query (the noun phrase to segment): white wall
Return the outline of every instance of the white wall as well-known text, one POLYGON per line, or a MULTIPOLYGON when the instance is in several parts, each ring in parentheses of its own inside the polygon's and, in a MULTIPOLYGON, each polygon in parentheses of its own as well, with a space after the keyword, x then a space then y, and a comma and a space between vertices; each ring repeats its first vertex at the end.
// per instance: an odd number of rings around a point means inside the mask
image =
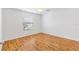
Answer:
POLYGON ((2 13, 3 23, 3 39, 6 40, 15 39, 16 38, 25 36, 33 34, 40 32, 40 18, 41 16, 40 15, 27 12, 16 9, 7 8, 3 8, 5 9, 2 9, 2 13), (24 18, 28 18, 26 17, 30 17, 34 19, 34 23, 32 28, 34 28, 32 30, 24 31, 23 30, 23 24, 22 26, 23 20, 24 18))
MULTIPOLYGON (((2 13, 2 9, 0 7, 0 42, 2 43, 3 42, 2 37, 2 15, 1 17, 2 13)), ((0 52, 2 48, 2 44, 0 44, 0 52)))
POLYGON ((75 40, 79 40, 79 9, 68 9, 62 8, 64 9, 60 8, 56 8, 54 9, 53 7, 53 9, 49 11, 44 14, 43 13, 42 20, 43 28, 42 26, 43 30, 42 32, 48 33, 54 35, 62 35, 60 36, 71 38, 75 40))
POLYGON ((2 12, 0 7, 0 41, 1 43, 2 41, 2 21, 1 14, 2 14, 1 11, 2 12))
POLYGON ((79 9, 66 9, 62 8, 64 9, 60 8, 54 8, 47 12, 42 15, 42 17, 41 19, 41 15, 31 13, 22 11, 16 9, 12 9, 8 8, 9 9, 5 8, 7 9, 2 9, 2 17, 3 23, 2 21, 3 29, 3 39, 7 40, 12 39, 19 38, 17 37, 22 37, 28 35, 35 34, 33 33, 43 32, 48 33, 54 35, 54 34, 57 35, 63 36, 74 39, 75 40, 79 40, 79 9), (33 28, 32 30, 26 31, 24 33, 22 23, 23 22, 23 18, 27 18, 25 17, 32 17, 34 19, 34 23, 33 28))

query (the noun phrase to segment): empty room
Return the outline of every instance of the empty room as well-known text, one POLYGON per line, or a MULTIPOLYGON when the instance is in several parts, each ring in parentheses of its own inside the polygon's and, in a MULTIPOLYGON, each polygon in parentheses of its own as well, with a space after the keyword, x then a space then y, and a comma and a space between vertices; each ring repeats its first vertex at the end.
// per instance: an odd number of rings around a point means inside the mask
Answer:
POLYGON ((2 26, 2 34, 1 32, 2 37, 0 39, 0 50, 3 51, 79 51, 79 8, 1 8, 0 11, 0 16, 2 19, 1 24, 2 24, 1 28, 2 26))

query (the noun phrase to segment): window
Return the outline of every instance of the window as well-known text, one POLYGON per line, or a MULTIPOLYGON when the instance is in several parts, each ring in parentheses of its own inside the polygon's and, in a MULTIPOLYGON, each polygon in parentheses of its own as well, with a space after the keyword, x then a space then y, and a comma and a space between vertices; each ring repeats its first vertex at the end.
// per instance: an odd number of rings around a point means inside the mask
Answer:
POLYGON ((31 30, 33 25, 33 19, 31 18, 24 18, 23 23, 23 29, 24 31, 29 30, 31 30))

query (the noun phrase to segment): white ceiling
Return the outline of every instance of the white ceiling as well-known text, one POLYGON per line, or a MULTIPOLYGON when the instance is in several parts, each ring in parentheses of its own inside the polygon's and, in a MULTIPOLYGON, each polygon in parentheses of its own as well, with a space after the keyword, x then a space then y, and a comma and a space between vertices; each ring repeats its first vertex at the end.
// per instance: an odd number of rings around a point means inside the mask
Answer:
POLYGON ((41 14, 45 11, 49 9, 47 8, 17 8, 24 11, 32 12, 33 13, 41 14))

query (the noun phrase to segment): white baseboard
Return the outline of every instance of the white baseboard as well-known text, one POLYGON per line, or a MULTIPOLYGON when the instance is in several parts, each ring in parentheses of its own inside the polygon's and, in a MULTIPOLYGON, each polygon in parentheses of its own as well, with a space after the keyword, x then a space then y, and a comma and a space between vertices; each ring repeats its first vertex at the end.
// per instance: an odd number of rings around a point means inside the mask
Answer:
MULTIPOLYGON (((72 40, 77 41, 79 41, 79 39, 76 39, 69 37, 62 35, 53 34, 44 32, 38 32, 40 33, 44 33, 48 34, 59 37, 72 40)), ((37 34, 39 33, 34 33, 32 34, 26 35, 15 38, 14 39, 20 38, 26 36, 37 34)), ((10 40, 14 40, 12 39, 7 39, 10 40)), ((8 40, 3 40, 6 41, 8 40)))
MULTIPOLYGON (((32 33, 32 34, 28 34, 28 35, 27 34, 22 36, 19 36, 20 37, 12 38, 12 39, 5 39, 3 40, 3 43, 4 41, 13 40, 13 39, 21 38, 25 36, 33 35, 38 33, 32 33)), ((38 32, 39 33, 39 32, 38 32)))
MULTIPOLYGON (((47 33, 48 34, 59 37, 72 40, 77 41, 79 41, 79 39, 77 39, 69 37, 63 35, 59 35, 55 34, 47 33)), ((47 32, 42 32, 45 33, 47 32)))

